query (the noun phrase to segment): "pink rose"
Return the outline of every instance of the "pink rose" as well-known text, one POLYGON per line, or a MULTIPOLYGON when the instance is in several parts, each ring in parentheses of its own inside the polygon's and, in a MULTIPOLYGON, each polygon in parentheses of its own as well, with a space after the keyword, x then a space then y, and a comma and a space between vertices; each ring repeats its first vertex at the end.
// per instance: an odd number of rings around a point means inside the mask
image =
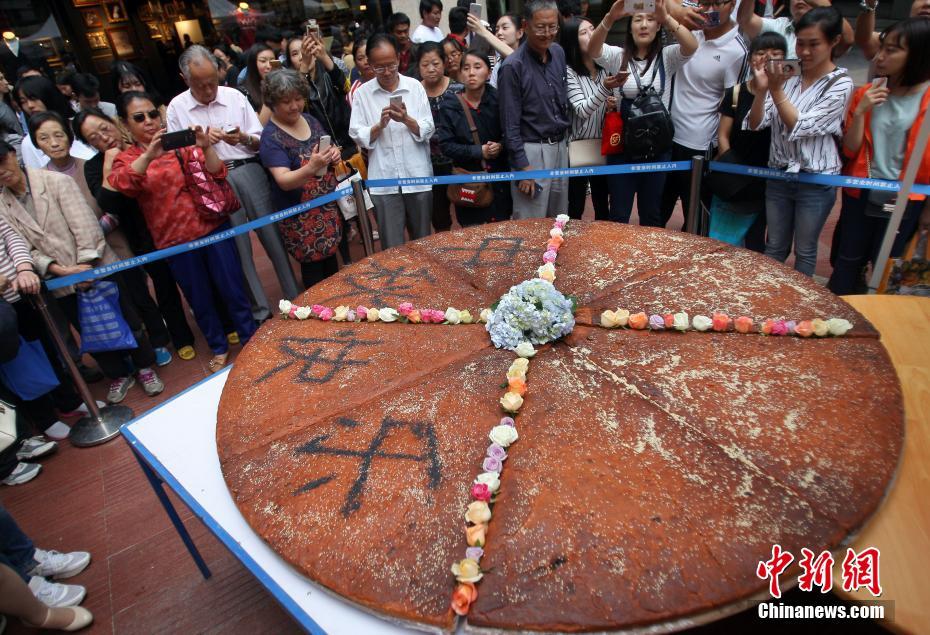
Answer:
POLYGON ((367 308, 362 306, 358 306, 356 309, 356 313, 360 321, 361 320, 366 320, 367 318, 367 308))
POLYGON ((445 312, 441 310, 435 309, 430 310, 432 317, 432 321, 437 324, 442 323, 445 319, 445 312))
POLYGON ((775 320, 772 326, 771 330, 771 334, 776 336, 780 336, 787 335, 789 332, 786 322, 783 320, 775 320))
POLYGON ((412 312, 414 308, 411 302, 404 302, 399 304, 397 309, 398 313, 402 316, 408 316, 412 312))
POLYGON ((543 255, 543 261, 546 263, 554 263, 557 258, 557 253, 551 250, 547 250, 543 255))
POLYGON ((323 311, 327 308, 326 307, 322 305, 316 304, 311 307, 311 311, 318 316, 321 316, 323 311))
POLYGON ((474 483, 471 489, 471 495, 476 500, 485 502, 489 502, 491 498, 491 493, 487 485, 483 483, 474 483))
POLYGON ((295 319, 297 319, 296 312, 298 308, 296 305, 292 305, 290 309, 288 314, 290 318, 295 319))
POLYGON ((564 229, 565 225, 565 222, 561 221, 555 221, 554 224, 554 226, 560 229, 564 229))
POLYGON ((324 321, 328 321, 332 319, 334 315, 334 309, 327 307, 323 307, 319 314, 320 319, 324 321))

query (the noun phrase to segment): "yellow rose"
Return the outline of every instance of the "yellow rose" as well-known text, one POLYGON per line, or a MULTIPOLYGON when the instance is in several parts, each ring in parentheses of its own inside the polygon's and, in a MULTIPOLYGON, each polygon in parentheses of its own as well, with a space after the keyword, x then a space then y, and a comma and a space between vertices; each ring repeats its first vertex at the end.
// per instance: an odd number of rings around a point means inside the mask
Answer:
POLYGON ((452 565, 451 570, 455 576, 457 581, 464 583, 472 583, 477 582, 483 577, 478 562, 470 558, 466 558, 452 565))
POLYGON ((514 413, 518 411, 523 404, 523 398, 520 394, 513 392, 507 392, 500 400, 501 405, 506 411, 514 413))
POLYGON ((367 320, 370 322, 374 322, 379 320, 379 313, 378 309, 374 308, 369 308, 367 311, 367 320))
POLYGON ((489 522, 491 518, 491 511, 487 503, 483 501, 473 501, 467 506, 467 510, 465 514, 465 520, 474 524, 480 524, 489 522))
POLYGON ((485 308, 480 311, 479 320, 480 323, 487 323, 491 317, 493 311, 489 308, 485 308))
POLYGON ((819 337, 825 337, 829 332, 829 326, 827 321, 818 318, 813 320, 812 321, 812 327, 815 335, 819 337))
POLYGON ((614 313, 616 319, 620 327, 624 327, 628 326, 629 319, 630 315, 630 311, 623 309, 617 309, 614 313))
POLYGON ((555 272, 547 270, 540 272, 538 277, 541 279, 551 283, 555 280, 555 272))
POLYGON ((339 322, 347 320, 349 310, 350 310, 348 306, 341 305, 336 307, 333 318, 332 319, 339 322))
POLYGON ((459 311, 461 323, 465 324, 469 324, 475 321, 473 317, 467 309, 459 311))
POLYGON ((620 326, 619 322, 614 311, 610 310, 606 310, 602 312, 600 319, 600 326, 607 328, 616 328, 620 326))

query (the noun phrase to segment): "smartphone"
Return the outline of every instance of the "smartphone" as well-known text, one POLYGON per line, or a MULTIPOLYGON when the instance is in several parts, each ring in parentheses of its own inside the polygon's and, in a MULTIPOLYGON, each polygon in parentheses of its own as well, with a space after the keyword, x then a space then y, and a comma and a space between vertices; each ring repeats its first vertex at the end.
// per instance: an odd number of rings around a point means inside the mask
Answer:
POLYGON ((800 60, 796 59, 785 59, 783 60, 768 60, 769 71, 775 73, 777 68, 783 75, 792 76, 800 75, 801 69, 800 64, 800 60))
POLYGON ((283 68, 283 65, 281 61, 277 59, 275 59, 270 61, 271 70, 278 70, 283 68))
POLYGON ((642 13, 652 14, 655 13, 655 0, 625 0, 624 7, 625 12, 629 14, 642 13))
POLYGON ((239 128, 240 127, 236 126, 227 125, 223 127, 223 132, 228 135, 232 134, 236 134, 239 132, 239 128))
POLYGON ((703 14, 702 15, 704 19, 704 27, 715 27, 720 25, 721 23, 720 15, 719 11, 711 11, 703 14))
POLYGON ((399 95, 395 95, 397 96, 391 96, 390 99, 390 105, 393 106, 401 106, 403 103, 403 97, 399 95))
POLYGON ((873 88, 883 88, 887 87, 887 83, 888 79, 887 77, 875 77, 871 84, 873 88))
MULTIPOLYGON (((323 153, 328 151, 331 145, 331 138, 329 135, 325 135, 320 138, 318 146, 318 153, 323 153)), ((323 176, 328 168, 328 166, 320 169, 316 174, 318 176, 323 176)))
POLYGON ((195 145, 196 141, 196 135, 194 130, 190 129, 185 129, 177 131, 163 134, 161 138, 161 145, 164 150, 172 150, 195 145))
POLYGON ((480 21, 482 18, 482 6, 480 3, 476 3, 472 2, 474 3, 470 3, 469 9, 469 13, 474 16, 480 21))
POLYGON ((534 199, 539 196, 542 192, 543 188, 542 187, 538 182, 534 182, 534 189, 532 197, 534 199))
POLYGON ((309 19, 306 25, 306 35, 320 35, 320 30, 317 21, 314 19, 309 19))

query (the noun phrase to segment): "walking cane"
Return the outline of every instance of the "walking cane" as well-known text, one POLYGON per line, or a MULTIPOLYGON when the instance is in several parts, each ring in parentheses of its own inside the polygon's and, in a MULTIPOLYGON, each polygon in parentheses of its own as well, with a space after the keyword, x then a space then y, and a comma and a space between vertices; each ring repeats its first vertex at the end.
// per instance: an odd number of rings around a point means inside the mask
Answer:
POLYGON ((90 414, 81 418, 71 429, 69 440, 72 445, 79 447, 87 447, 105 443, 120 434, 120 426, 132 420, 135 414, 129 407, 118 405, 109 405, 99 409, 94 398, 67 350, 66 346, 50 314, 41 292, 33 296, 28 296, 42 317, 61 357, 65 362, 82 399, 90 414))

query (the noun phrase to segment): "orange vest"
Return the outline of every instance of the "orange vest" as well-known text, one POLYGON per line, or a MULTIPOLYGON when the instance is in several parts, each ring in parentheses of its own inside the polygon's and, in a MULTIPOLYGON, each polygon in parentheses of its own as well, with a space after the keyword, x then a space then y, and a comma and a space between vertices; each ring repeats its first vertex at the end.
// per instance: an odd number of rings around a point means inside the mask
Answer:
MULTIPOLYGON (((857 153, 851 153, 843 146, 843 153, 847 161, 843 171, 844 175, 862 178, 868 176, 867 156, 871 156, 873 152, 873 145, 871 129, 871 110, 865 116, 863 141, 857 153)), ((908 133, 905 154, 904 163, 901 167, 902 174, 912 154, 924 116, 930 103, 930 86, 923 96, 918 114, 908 133)), ((930 184, 930 153, 925 149, 916 177, 915 184, 930 184)), ((853 114, 863 95, 869 89, 870 83, 856 90, 852 97, 846 116, 845 129, 848 130, 853 120, 853 114)), ((858 198, 861 190, 853 188, 845 188, 847 194, 858 198)), ((913 193, 909 196, 909 200, 923 200, 926 195, 913 193)))

